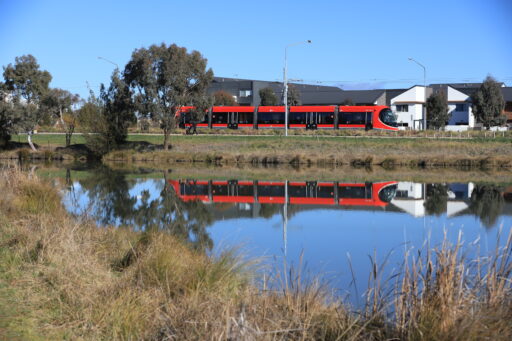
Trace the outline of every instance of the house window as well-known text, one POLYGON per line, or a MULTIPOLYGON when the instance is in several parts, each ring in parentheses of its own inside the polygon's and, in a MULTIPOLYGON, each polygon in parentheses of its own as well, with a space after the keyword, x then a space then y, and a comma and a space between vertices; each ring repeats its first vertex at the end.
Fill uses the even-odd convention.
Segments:
POLYGON ((240 90, 239 93, 239 97, 248 97, 252 95, 252 90, 240 90))
POLYGON ((396 105, 396 111, 399 112, 406 112, 410 111, 408 109, 408 105, 406 104, 404 105, 396 105))
POLYGON ((465 106, 465 104, 456 104, 456 106, 455 111, 459 112, 463 112, 466 111, 465 106))

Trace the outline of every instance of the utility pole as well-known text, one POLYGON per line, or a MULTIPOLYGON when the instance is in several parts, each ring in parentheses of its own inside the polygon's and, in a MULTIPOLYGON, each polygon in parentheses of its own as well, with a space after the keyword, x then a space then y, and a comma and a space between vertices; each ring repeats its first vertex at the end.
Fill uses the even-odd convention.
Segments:
POLYGON ((287 51, 288 47, 294 46, 302 44, 309 44, 313 42, 310 40, 306 40, 308 41, 303 41, 291 44, 285 46, 285 50, 284 71, 283 81, 284 89, 284 93, 285 115, 285 136, 288 136, 288 89, 287 68, 287 51))
POLYGON ((413 58, 409 57, 408 60, 414 62, 418 65, 423 68, 423 76, 424 83, 423 81, 424 87, 424 101, 422 113, 423 113, 423 130, 425 130, 427 129, 426 110, 427 91, 426 90, 426 67, 422 64, 413 58))

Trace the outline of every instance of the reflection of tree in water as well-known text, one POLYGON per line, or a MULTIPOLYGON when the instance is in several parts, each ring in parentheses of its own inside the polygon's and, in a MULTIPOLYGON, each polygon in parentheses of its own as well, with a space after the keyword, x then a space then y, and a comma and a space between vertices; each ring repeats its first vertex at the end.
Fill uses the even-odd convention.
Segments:
POLYGON ((121 172, 114 171, 107 167, 102 167, 94 171, 94 175, 80 181, 81 186, 88 191, 89 202, 94 203, 92 215, 101 223, 107 225, 131 225, 139 229, 148 230, 165 230, 181 239, 191 242, 196 248, 212 248, 213 243, 205 228, 212 223, 212 218, 205 205, 200 201, 188 202, 181 200, 165 178, 160 194, 157 198, 151 199, 150 192, 146 190, 141 193, 140 201, 130 195, 130 190, 135 183, 130 183, 126 180, 126 176, 121 172))
MULTIPOLYGON (((261 206, 259 212, 259 216, 268 219, 273 217, 274 215, 283 213, 283 204, 261 204, 261 206)), ((288 217, 288 218, 292 218, 296 213, 300 212, 301 206, 299 205, 291 205, 289 204, 287 209, 288 217)))
POLYGON ((133 208, 136 204, 137 198, 130 195, 129 191, 131 186, 127 181, 125 175, 121 172, 112 171, 109 167, 103 166, 92 171, 94 175, 86 178, 79 181, 80 185, 86 190, 89 200, 92 204, 92 214, 102 225, 124 225, 129 224, 131 219, 133 208))
POLYGON ((470 211, 477 216, 486 227, 490 227, 494 226, 503 208, 504 200, 501 189, 500 187, 493 185, 476 185, 471 195, 470 211))
POLYGON ((432 215, 440 215, 446 212, 447 207, 448 191, 448 186, 444 184, 427 184, 426 189, 426 199, 424 203, 424 206, 427 214, 432 215))
POLYGON ((196 248, 203 249, 211 249, 214 244, 205 228, 213 222, 211 214, 203 203, 199 201, 190 201, 186 202, 180 199, 172 186, 166 181, 158 198, 151 200, 149 192, 145 190, 142 194, 141 202, 133 211, 134 225, 143 227, 147 230, 165 230, 178 237, 183 240, 190 241, 196 248))
POLYGON ((281 204, 261 204, 260 210, 259 211, 259 215, 264 218, 268 219, 281 212, 282 210, 283 205, 281 204))

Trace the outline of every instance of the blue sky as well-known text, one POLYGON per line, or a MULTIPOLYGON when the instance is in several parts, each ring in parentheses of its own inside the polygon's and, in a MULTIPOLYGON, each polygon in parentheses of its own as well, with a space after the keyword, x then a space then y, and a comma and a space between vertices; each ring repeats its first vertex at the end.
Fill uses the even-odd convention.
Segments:
POLYGON ((107 83, 114 66, 97 58, 102 56, 124 67, 134 49, 164 42, 168 44, 174 43, 202 53, 217 76, 270 80, 282 80, 285 45, 311 38, 313 44, 291 47, 288 54, 289 77, 313 84, 341 85, 345 88, 401 88, 423 83, 422 69, 406 59, 411 56, 427 66, 427 82, 478 82, 490 74, 507 84, 512 85, 512 0, 427 1, 312 1, 150 1, 30 1, 0 0, 0 65, 12 64, 16 55, 33 54, 41 66, 53 75, 51 86, 63 88, 87 97, 86 81, 96 90, 101 82, 107 83))

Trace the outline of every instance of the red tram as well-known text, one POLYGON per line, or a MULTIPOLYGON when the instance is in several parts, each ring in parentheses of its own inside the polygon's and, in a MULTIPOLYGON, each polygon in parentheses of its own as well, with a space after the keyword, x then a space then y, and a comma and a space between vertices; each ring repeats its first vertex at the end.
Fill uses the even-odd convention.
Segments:
MULTIPOLYGON (((388 106, 290 106, 288 116, 288 128, 295 129, 368 129, 398 130, 396 118, 388 106)), ((207 113, 201 122, 196 122, 196 127, 211 128, 222 128, 237 129, 241 128, 260 129, 270 128, 275 129, 285 129, 285 106, 213 106, 207 113)), ((193 126, 190 117, 186 114, 194 107, 182 107, 177 117, 181 128, 193 126)))
POLYGON ((314 181, 302 182, 267 181, 210 180, 169 180, 180 198, 185 201, 192 201, 197 200, 207 203, 237 203, 284 204, 286 200, 285 190, 288 189, 288 204, 315 205, 367 206, 380 207, 386 207, 396 194, 397 182, 359 183, 319 182, 314 181))

